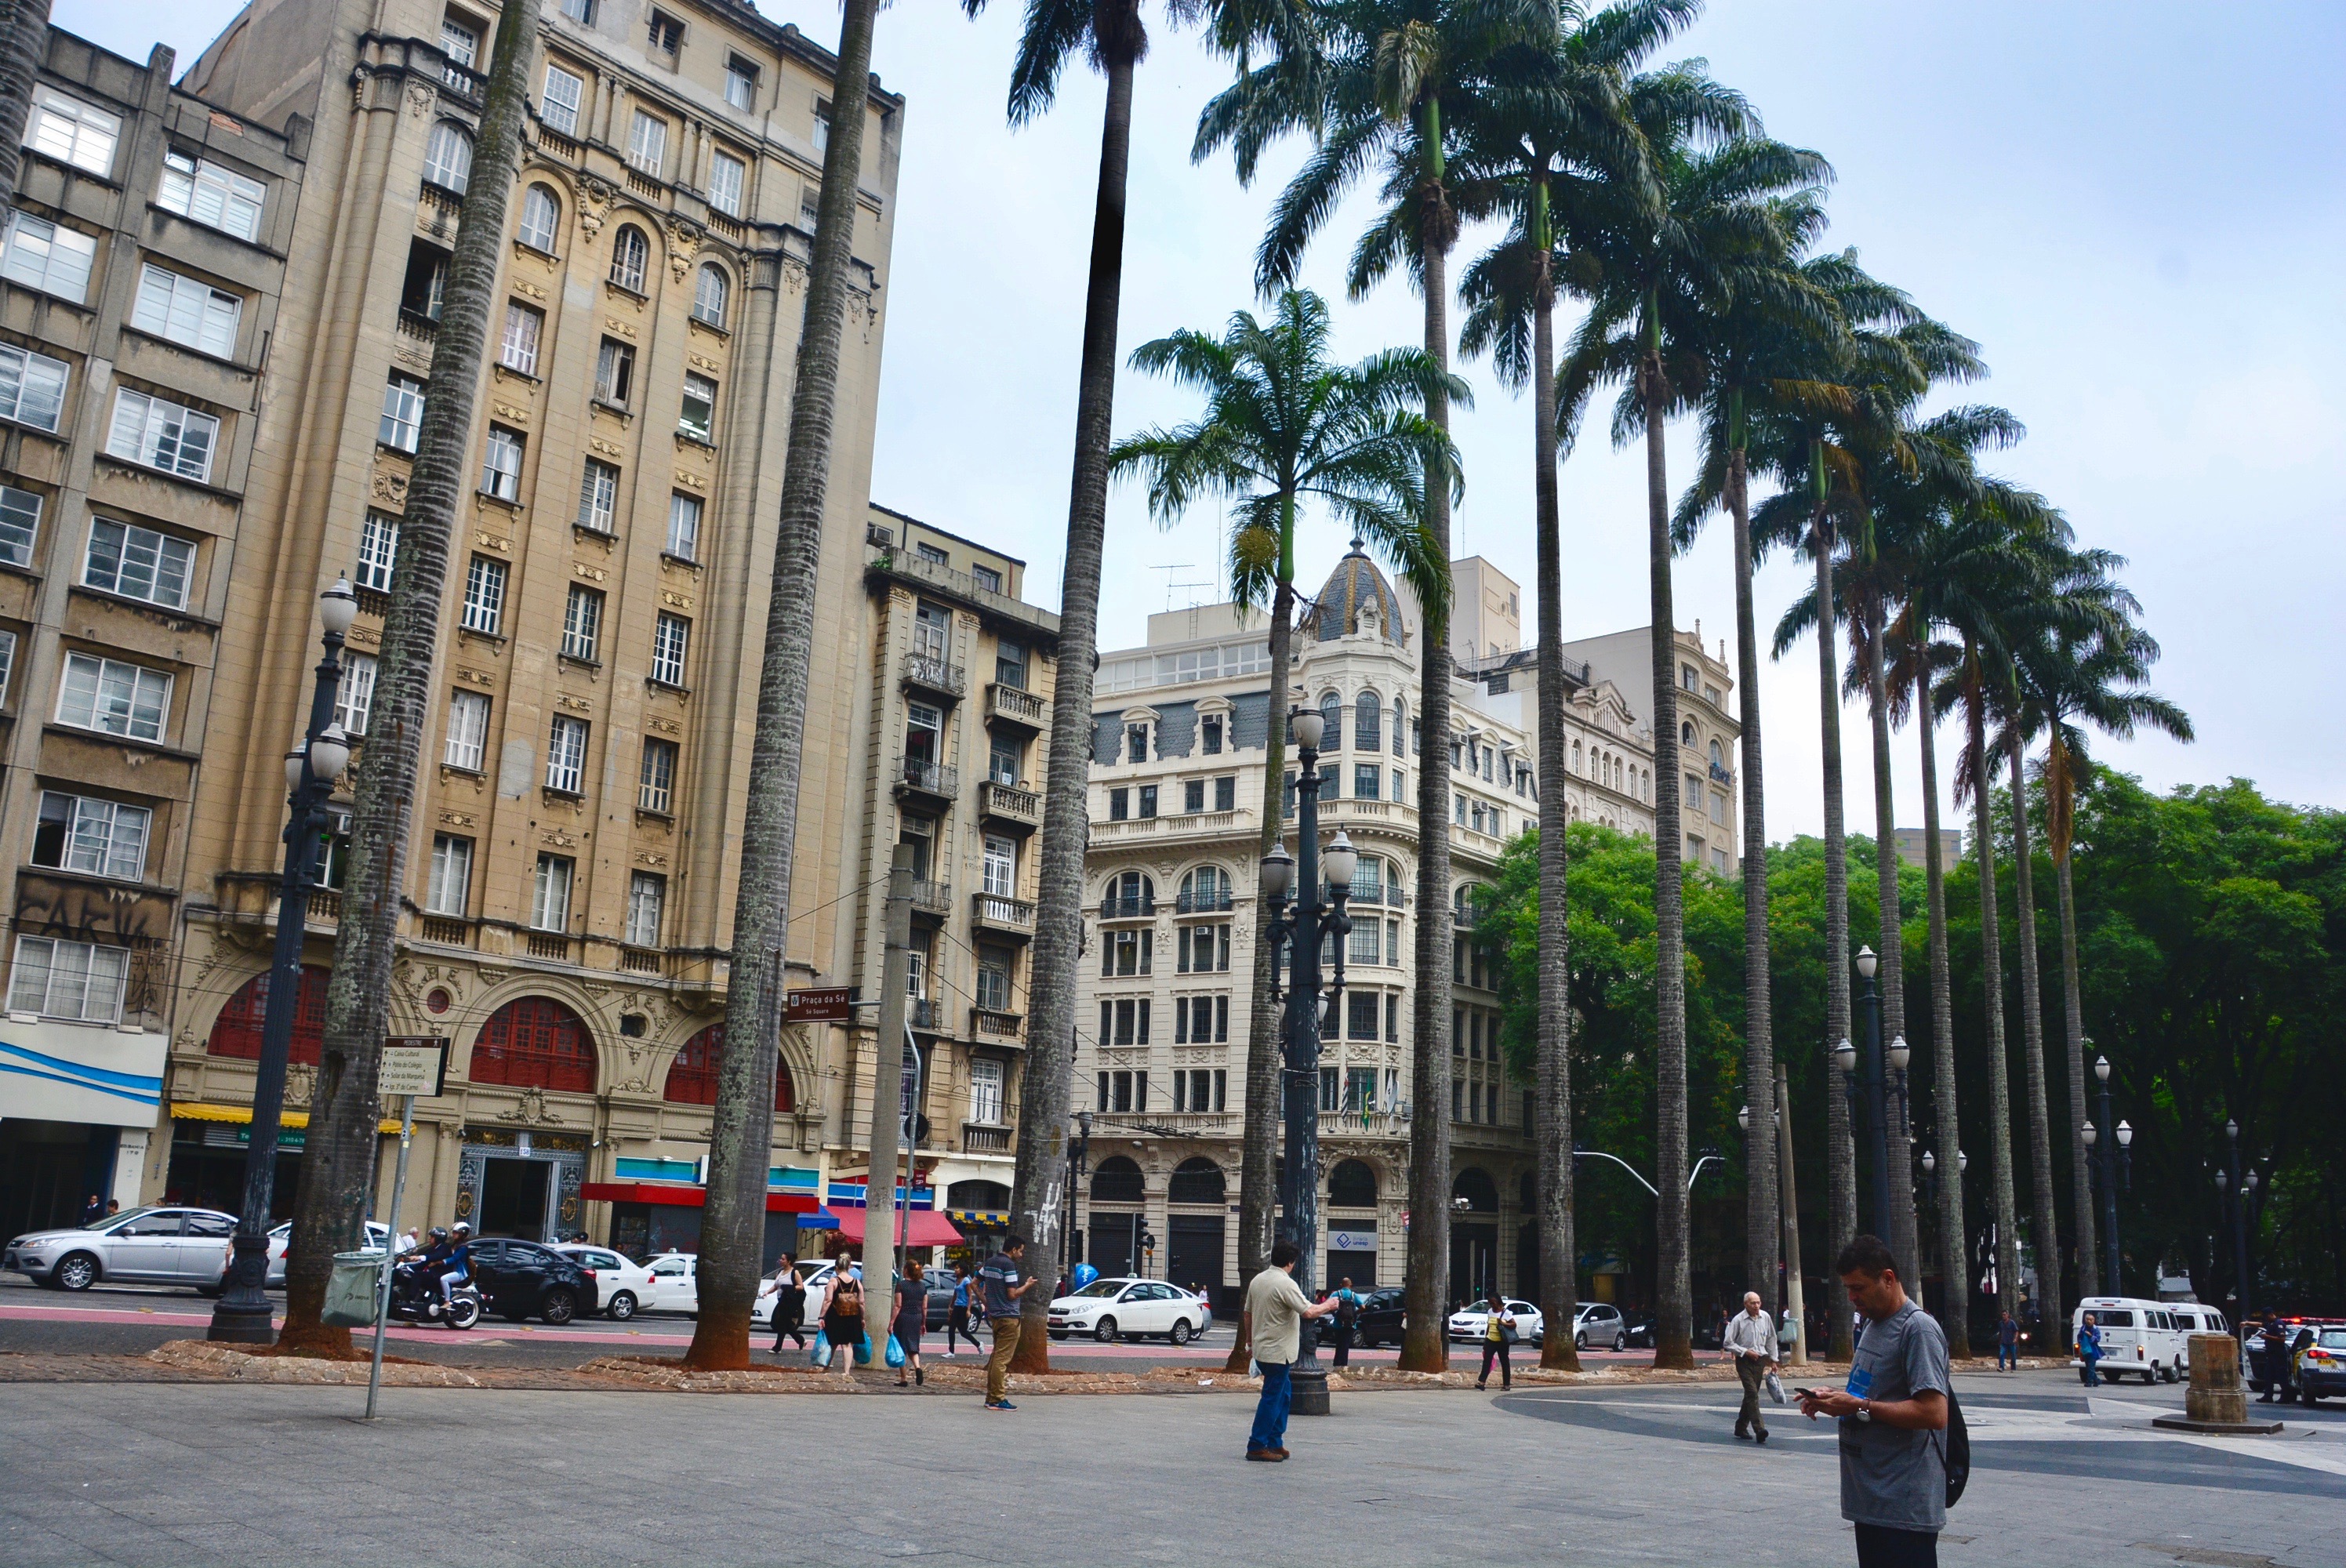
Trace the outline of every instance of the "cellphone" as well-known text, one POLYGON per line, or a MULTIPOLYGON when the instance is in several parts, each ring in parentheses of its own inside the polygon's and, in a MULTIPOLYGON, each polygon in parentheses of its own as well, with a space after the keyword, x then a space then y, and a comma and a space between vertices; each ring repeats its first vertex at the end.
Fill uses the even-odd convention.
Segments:
POLYGON ((1792 1390, 1796 1398, 1810 1400, 1821 1400, 1832 1391, 1822 1388, 1800 1388, 1792 1390))

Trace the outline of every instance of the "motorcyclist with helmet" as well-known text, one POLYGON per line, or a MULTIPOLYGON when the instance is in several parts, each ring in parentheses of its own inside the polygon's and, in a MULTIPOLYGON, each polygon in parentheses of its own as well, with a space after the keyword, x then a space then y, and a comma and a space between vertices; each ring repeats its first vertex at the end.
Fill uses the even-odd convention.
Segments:
POLYGON ((472 1228, 467 1222, 458 1221, 453 1228, 433 1227, 426 1247, 402 1256, 400 1262, 415 1283, 437 1280, 444 1306, 453 1300, 454 1287, 471 1280, 469 1243, 472 1228))

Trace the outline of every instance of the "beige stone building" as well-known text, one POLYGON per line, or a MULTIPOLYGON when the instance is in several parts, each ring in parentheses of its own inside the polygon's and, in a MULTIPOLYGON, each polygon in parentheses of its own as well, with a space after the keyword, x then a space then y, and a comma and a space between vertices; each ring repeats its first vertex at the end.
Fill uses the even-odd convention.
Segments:
MULTIPOLYGON (((1681 814, 1686 865, 1722 876, 1739 876, 1738 767, 1740 728, 1733 691, 1733 670, 1723 639, 1714 652, 1705 648, 1699 620, 1692 631, 1676 631, 1681 814)), ((1565 643, 1566 659, 1581 661, 1590 678, 1611 683, 1638 705, 1651 746, 1653 653, 1648 628, 1640 627, 1565 643)))
MULTIPOLYGON (((1077 1039, 1078 1103, 1093 1109, 1092 1175, 1077 1219, 1090 1259, 1108 1273, 1137 1265, 1186 1286, 1237 1284, 1235 1223, 1256 911, 1253 903, 1269 706, 1267 619, 1224 604, 1150 616, 1146 647, 1104 654, 1096 685, 1087 941, 1077 1039), (1136 1257, 1134 1242, 1151 1236, 1159 1249, 1136 1257)), ((1524 1084, 1509 1081, 1501 1058, 1498 982, 1472 940, 1476 888, 1492 879, 1507 840, 1537 820, 1535 698, 1529 654, 1519 649, 1518 587, 1480 557, 1457 564, 1457 581, 1474 585, 1477 645, 1501 649, 1462 669, 1454 687, 1453 735, 1429 750, 1414 715, 1423 622, 1413 603, 1357 550, 1336 565, 1297 640, 1291 698, 1323 712, 1321 832, 1347 831, 1359 850, 1342 1014, 1324 1041, 1321 1088, 1325 1279, 1398 1282, 1405 1244, 1406 1168, 1411 1074, 1412 961, 1416 921, 1417 769, 1442 766, 1451 781, 1454 894, 1439 917, 1455 932, 1453 1104, 1456 1196, 1467 1203, 1454 1223, 1453 1291, 1525 1287, 1535 1278, 1525 1218, 1532 1165, 1524 1084)), ((1569 806, 1576 817, 1650 834, 1650 742, 1618 687, 1582 672, 1568 698, 1569 806)))
POLYGON ((237 575, 271 540, 256 453, 261 367, 280 322, 311 128, 298 114, 260 123, 172 85, 171 50, 136 63, 53 28, 27 121, 16 201, 0 233, 0 840, 9 919, 6 1021, 0 1023, 0 1228, 11 1233, 77 1219, 91 1195, 136 1205, 147 1178, 164 1075, 180 904, 210 896, 191 842, 201 759, 231 702, 221 680, 237 575))

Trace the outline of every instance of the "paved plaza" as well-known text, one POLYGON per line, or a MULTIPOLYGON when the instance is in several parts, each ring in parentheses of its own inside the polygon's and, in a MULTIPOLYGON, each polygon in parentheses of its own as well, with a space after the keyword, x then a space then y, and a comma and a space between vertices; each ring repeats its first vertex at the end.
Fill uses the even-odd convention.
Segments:
MULTIPOLYGON (((1720 1385, 1342 1394, 1331 1417, 1295 1423, 1288 1465, 1248 1465, 1239 1459, 1251 1399, 1231 1394, 1026 1398, 1015 1414, 986 1414, 971 1397, 929 1393, 852 1399, 400 1390, 385 1393, 386 1420, 357 1422, 362 1390, 261 1386, 0 1383, 0 1564, 461 1564, 841 1563, 898 1556, 938 1564, 1299 1563, 1850 1564, 1830 1432, 1780 1411, 1765 1450, 1729 1437, 1735 1393, 1720 1385)), ((2180 1402, 2170 1388, 2086 1394, 2070 1378, 2047 1373, 1960 1378, 1978 1468, 1945 1538, 1943 1563, 2047 1565, 2198 1563, 2317 1568, 2346 1559, 2346 1418, 2318 1410, 2282 1439, 2195 1441, 2152 1434, 2147 1417, 2180 1402)))

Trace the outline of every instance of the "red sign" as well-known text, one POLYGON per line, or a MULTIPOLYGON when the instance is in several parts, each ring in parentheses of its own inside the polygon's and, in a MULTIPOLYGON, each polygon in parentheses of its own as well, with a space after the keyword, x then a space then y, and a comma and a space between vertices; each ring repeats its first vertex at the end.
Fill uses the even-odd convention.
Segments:
POLYGON ((792 989, 786 993, 785 1022, 792 1023, 820 1022, 852 1022, 852 992, 848 987, 814 989, 792 989))

